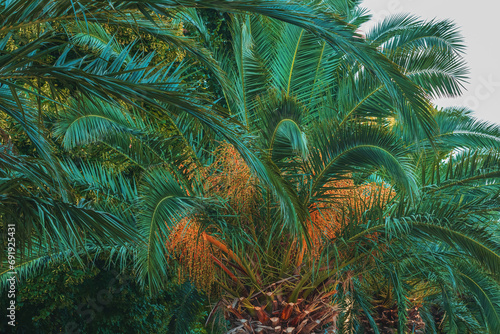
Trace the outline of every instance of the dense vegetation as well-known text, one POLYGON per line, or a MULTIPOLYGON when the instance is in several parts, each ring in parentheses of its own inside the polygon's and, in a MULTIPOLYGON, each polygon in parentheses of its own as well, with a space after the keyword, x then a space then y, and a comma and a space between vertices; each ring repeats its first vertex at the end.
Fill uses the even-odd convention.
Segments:
MULTIPOLYGON (((464 108, 440 109, 431 103, 433 98, 460 96, 468 73, 463 58, 465 46, 456 26, 449 21, 424 21, 411 15, 392 15, 365 32, 362 25, 371 19, 359 0, 299 1, 172 1, 10 0, 0 3, 0 225, 2 242, 0 288, 8 289, 8 226, 16 226, 17 332, 36 333, 352 333, 500 333, 500 254, 499 231, 500 126, 477 120, 464 108)), ((3 297, 0 303, 3 310, 9 301, 3 297)), ((1 331, 11 330, 3 321, 1 331)))

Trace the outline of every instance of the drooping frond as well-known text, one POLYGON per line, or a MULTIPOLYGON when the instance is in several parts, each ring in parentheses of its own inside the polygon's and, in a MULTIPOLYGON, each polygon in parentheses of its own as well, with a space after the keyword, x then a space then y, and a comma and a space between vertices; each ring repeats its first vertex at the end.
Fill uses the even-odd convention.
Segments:
POLYGON ((415 186, 410 163, 405 156, 405 148, 396 139, 394 135, 376 126, 364 125, 349 126, 338 128, 336 123, 325 123, 315 125, 315 130, 310 135, 310 146, 316 148, 310 150, 310 156, 308 163, 313 181, 307 199, 320 198, 325 190, 324 185, 329 181, 341 178, 350 173, 361 171, 361 168, 370 168, 384 169, 396 184, 400 185, 402 189, 406 189, 410 194, 415 190, 415 186))
POLYGON ((411 80, 421 87, 430 95, 434 98, 451 97, 455 97, 460 96, 464 89, 464 85, 467 81, 468 69, 462 56, 456 54, 452 52, 431 48, 427 48, 423 50, 417 49, 413 51, 398 53, 391 57, 396 63, 404 68, 406 73, 411 80))
POLYGON ((396 14, 386 18, 365 34, 369 42, 387 52, 426 48, 430 49, 434 48, 446 50, 458 53, 463 53, 465 48, 462 37, 459 30, 455 24, 448 20, 439 21, 435 20, 429 21, 424 21, 415 16, 407 14, 396 14))
POLYGON ((140 210, 137 221, 137 228, 141 244, 138 254, 137 267, 141 283, 148 286, 153 292, 162 287, 163 280, 168 276, 167 252, 166 242, 174 226, 182 219, 194 215, 201 204, 200 200, 181 187, 174 177, 161 169, 152 169, 144 178, 139 191, 141 198, 139 205, 140 210))
POLYGON ((79 146, 103 140, 108 136, 118 133, 127 133, 132 135, 145 127, 134 119, 132 114, 122 108, 118 105, 114 105, 97 100, 91 100, 85 99, 72 100, 69 104, 69 107, 59 120, 54 131, 55 134, 63 137, 62 143, 66 149, 70 149, 79 146))
MULTIPOLYGON (((112 49, 111 53, 115 56, 119 56, 122 52, 123 48, 103 26, 97 23, 92 23, 76 22, 75 26, 69 26, 67 29, 71 31, 71 42, 76 45, 88 48, 94 51, 106 53, 108 49, 112 49)), ((126 59, 130 61, 130 56, 126 59)))
POLYGON ((295 98, 287 96, 284 92, 270 92, 268 97, 262 97, 259 101, 259 106, 257 110, 257 115, 256 127, 261 133, 263 141, 262 146, 269 151, 269 155, 272 160, 277 163, 286 158, 292 157, 293 153, 299 155, 302 159, 306 159, 308 154, 308 148, 306 136, 304 129, 306 114, 305 107, 295 98))
POLYGON ((490 332, 493 333, 500 331, 500 288, 498 280, 494 280, 489 277, 485 273, 475 270, 466 263, 460 263, 459 268, 460 269, 459 276, 464 286, 475 295, 476 301, 482 312, 484 321, 487 325, 490 332))

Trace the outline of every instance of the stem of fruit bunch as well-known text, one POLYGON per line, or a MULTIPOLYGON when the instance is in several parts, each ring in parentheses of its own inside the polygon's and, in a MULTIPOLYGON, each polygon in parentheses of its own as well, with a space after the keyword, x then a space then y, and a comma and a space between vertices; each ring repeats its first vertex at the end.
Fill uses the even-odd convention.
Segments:
POLYGON ((254 284, 258 284, 258 282, 253 272, 249 269, 247 265, 244 265, 243 261, 231 250, 228 247, 218 240, 211 236, 206 233, 203 233, 203 239, 211 244, 215 247, 217 248, 228 255, 233 261, 235 261, 243 272, 248 275, 254 284))
MULTIPOLYGON (((309 295, 311 293, 322 283, 331 277, 342 269, 358 261, 362 258, 371 254, 369 253, 363 253, 338 267, 334 269, 330 270, 330 267, 324 268, 324 270, 328 270, 327 272, 320 276, 318 280, 310 288, 306 288, 304 294, 303 292, 302 298, 306 299, 309 295)), ((297 300, 301 288, 307 281, 312 276, 312 272, 309 272, 301 281, 294 292, 293 292, 292 296, 297 300)), ((291 298, 291 299, 293 303, 293 299, 291 298)))

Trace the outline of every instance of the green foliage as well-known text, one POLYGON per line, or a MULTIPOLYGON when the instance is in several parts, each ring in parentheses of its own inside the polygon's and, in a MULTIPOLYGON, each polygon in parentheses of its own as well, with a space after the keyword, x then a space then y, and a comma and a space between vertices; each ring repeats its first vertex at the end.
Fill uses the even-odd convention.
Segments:
MULTIPOLYGON (((415 304, 430 330, 454 333, 500 332, 499 259, 499 126, 479 121, 463 108, 436 110, 429 98, 460 96, 468 72, 463 59, 463 41, 456 27, 448 20, 427 22, 408 15, 389 16, 363 37, 357 29, 370 18, 357 1, 171 1, 11 0, 0 4, 0 136, 0 223, 2 248, 6 245, 6 225, 16 224, 17 268, 20 281, 18 320, 26 333, 58 332, 72 326, 86 332, 202 332, 199 322, 206 315, 205 300, 190 284, 176 285, 170 278, 183 263, 169 257, 171 235, 181 222, 202 232, 191 243, 208 242, 206 260, 220 268, 211 272, 219 301, 211 319, 226 311, 230 326, 238 327, 242 308, 252 322, 262 305, 275 308, 273 302, 308 303, 321 319, 320 324, 307 313, 300 319, 347 331, 382 331, 383 314, 394 314, 390 329, 405 333, 415 304), (106 267, 105 258, 113 261, 121 276, 106 267), (331 228, 323 222, 336 223, 333 233, 313 234, 331 228)), ((0 284, 4 287, 7 268, 1 254, 0 284)), ((180 254, 198 248, 185 244, 180 254)))
MULTIPOLYGON (((108 267, 101 257, 90 266, 83 268, 76 263, 71 266, 67 263, 53 263, 38 275, 28 279, 18 287, 18 296, 16 324, 16 333, 120 333, 125 329, 131 333, 205 333, 200 329, 203 319, 205 298, 188 283, 180 285, 171 280, 163 290, 153 296, 146 295, 136 282, 135 273, 131 270, 117 271, 115 267, 108 267)), ((0 328, 1 332, 9 332, 9 328, 4 321, 0 328)), ((2 308, 6 300, 2 297, 2 308)))

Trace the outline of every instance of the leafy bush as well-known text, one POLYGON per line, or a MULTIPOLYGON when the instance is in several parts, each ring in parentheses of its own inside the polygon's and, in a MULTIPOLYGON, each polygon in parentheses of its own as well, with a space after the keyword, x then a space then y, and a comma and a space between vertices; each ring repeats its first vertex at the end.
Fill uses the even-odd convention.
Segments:
MULTIPOLYGON (((77 265, 72 267, 66 263, 52 265, 35 277, 27 280, 20 285, 17 294, 16 333, 123 333, 125 329, 130 333, 206 333, 201 323, 205 314, 204 307, 205 298, 189 283, 177 284, 173 279, 162 292, 152 296, 141 290, 133 276, 133 271, 129 270, 120 273, 112 267, 108 268, 103 260, 98 260, 93 267, 82 268, 77 265)), ((0 333, 9 332, 7 322, 1 322, 0 333)), ((6 308, 7 298, 2 298, 1 305, 2 309, 6 308)))

